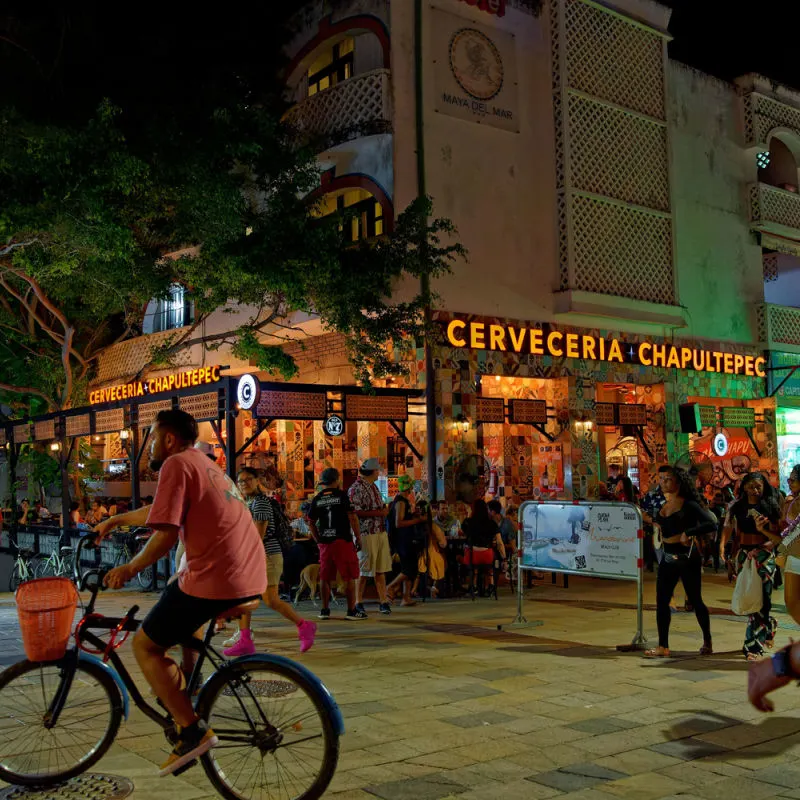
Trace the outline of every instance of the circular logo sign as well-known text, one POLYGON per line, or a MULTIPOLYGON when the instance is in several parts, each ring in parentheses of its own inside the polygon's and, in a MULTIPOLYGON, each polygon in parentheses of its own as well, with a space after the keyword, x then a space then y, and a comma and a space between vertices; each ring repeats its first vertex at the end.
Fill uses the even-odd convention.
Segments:
POLYGON ((723 457, 728 453, 729 445, 728 438, 724 433, 720 432, 715 435, 713 442, 713 452, 719 457, 723 457))
POLYGON ((237 387, 237 402, 240 408, 244 410, 249 410, 256 406, 260 397, 260 383, 256 377, 250 374, 246 374, 240 378, 237 387))
POLYGON ((324 429, 327 434, 331 436, 341 436, 344 432, 344 420, 338 415, 334 414, 327 417, 324 423, 324 429))
POLYGON ((500 53, 490 38, 480 31, 472 28, 464 28, 454 33, 450 45, 450 64, 453 75, 462 89, 474 99, 485 101, 492 99, 501 91, 504 81, 504 68, 500 53))

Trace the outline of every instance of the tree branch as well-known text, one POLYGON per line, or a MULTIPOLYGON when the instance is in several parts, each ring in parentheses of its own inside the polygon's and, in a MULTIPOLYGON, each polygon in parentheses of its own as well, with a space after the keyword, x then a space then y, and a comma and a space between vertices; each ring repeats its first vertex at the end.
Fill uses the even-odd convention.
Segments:
POLYGON ((54 411, 57 410, 56 403, 43 392, 38 389, 31 387, 12 386, 4 383, 0 383, 0 391, 4 391, 17 394, 36 396, 44 400, 47 404, 50 411, 54 411))
POLYGON ((65 374, 65 382, 62 394, 62 408, 67 407, 72 394, 73 378, 70 357, 72 349, 71 345, 74 337, 74 328, 68 327, 65 332, 64 343, 62 347, 62 363, 65 374))

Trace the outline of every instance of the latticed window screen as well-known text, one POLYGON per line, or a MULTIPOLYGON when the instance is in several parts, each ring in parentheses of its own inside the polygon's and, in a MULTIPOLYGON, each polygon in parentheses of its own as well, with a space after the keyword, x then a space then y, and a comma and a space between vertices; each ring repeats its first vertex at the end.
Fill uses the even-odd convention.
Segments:
POLYGON ((666 127, 614 108, 576 96, 569 96, 571 186, 582 190, 619 199, 633 204, 665 211, 670 210, 670 200, 666 127))
POLYGON ((775 345, 787 345, 800 346, 800 309, 786 306, 764 304, 758 308, 759 337, 761 342, 771 347, 775 345))
POLYGON ((550 0, 556 167, 559 225, 559 269, 561 288, 601 293, 666 304, 675 302, 667 127, 665 121, 664 39, 656 32, 582 0, 550 0))
POLYGON ((762 257, 764 281, 767 282, 772 282, 777 280, 778 276, 778 260, 777 253, 765 253, 762 257))
POLYGON ((756 93, 749 93, 743 97, 744 107, 746 140, 748 145, 767 144, 770 132, 779 127, 789 128, 800 133, 800 109, 756 93))
POLYGON ((565 0, 567 43, 567 82, 570 87, 659 119, 665 119, 663 39, 656 34, 612 14, 578 0, 565 0))
POLYGON ((671 219, 660 216, 580 196, 574 196, 572 202, 572 222, 571 245, 573 261, 573 288, 590 292, 611 294, 658 303, 670 304, 674 302, 671 219))

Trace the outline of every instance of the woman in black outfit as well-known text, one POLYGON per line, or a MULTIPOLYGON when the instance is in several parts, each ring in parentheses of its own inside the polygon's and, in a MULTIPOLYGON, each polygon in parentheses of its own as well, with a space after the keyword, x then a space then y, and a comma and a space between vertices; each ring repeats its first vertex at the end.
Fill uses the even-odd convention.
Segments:
MULTIPOLYGON (((487 503, 482 500, 476 500, 473 506, 472 515, 462 523, 462 531, 467 540, 463 562, 465 566, 469 566, 471 571, 470 586, 474 588, 474 567, 481 566, 492 566, 495 560, 495 551, 503 561, 506 557, 506 553, 499 527, 490 516, 487 503)), ((494 576, 490 573, 490 585, 494 584, 494 576)))
POLYGON ((671 621, 670 601, 679 580, 683 583, 686 596, 694 610, 703 635, 704 643, 700 650, 702 656, 713 653, 709 613, 701 594, 702 555, 698 546, 697 537, 716 531, 717 521, 695 489, 692 481, 684 470, 668 466, 659 468, 659 482, 666 501, 652 521, 661 528, 664 551, 664 557, 658 569, 657 580, 657 622, 659 637, 659 646, 644 653, 646 657, 661 658, 670 656, 668 635, 671 621))

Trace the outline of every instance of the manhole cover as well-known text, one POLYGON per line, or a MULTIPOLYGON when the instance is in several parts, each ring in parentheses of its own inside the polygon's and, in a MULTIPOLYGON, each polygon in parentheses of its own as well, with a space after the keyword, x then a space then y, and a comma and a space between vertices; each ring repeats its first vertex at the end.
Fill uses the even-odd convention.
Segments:
MULTIPOLYGON (((254 680, 247 684, 248 690, 254 695, 260 697, 283 697, 288 696, 296 692, 298 688, 296 685, 290 682, 275 680, 254 680)), ((222 692, 222 696, 233 696, 233 689, 228 685, 222 692)))
POLYGON ((0 790, 0 800, 67 800, 115 800, 129 796, 135 790, 132 782, 126 778, 115 776, 87 773, 56 786, 45 788, 29 788, 13 786, 0 790))

